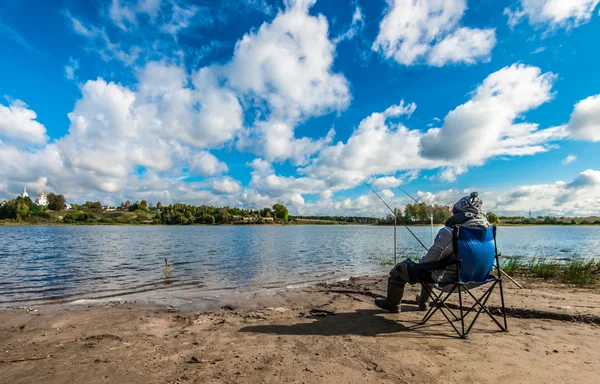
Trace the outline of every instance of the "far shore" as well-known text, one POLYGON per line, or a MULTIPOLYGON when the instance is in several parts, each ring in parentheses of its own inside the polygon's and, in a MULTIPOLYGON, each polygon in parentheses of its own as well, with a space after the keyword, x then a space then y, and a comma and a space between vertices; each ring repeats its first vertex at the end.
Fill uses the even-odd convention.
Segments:
MULTIPOLYGON (((317 223, 319 222, 303 223, 292 222, 286 223, 271 223, 267 224, 249 223, 206 224, 183 224, 179 225, 167 224, 143 223, 46 223, 16 222, 0 221, 0 226, 55 226, 59 227, 64 226, 146 226, 150 227, 155 226, 177 226, 181 227, 190 226, 213 227, 230 226, 322 226, 358 226, 381 227, 389 227, 394 225, 386 224, 368 224, 336 222, 317 223)), ((573 224, 528 224, 496 223, 495 225, 501 227, 593 227, 600 226, 600 224, 589 223, 573 224)), ((430 227, 430 224, 409 224, 408 227, 430 227)), ((434 228, 441 228, 444 224, 434 224, 434 228)), ((399 223, 398 227, 403 226, 399 223)))
MULTIPOLYGON (((600 351, 597 347, 600 333, 600 285, 594 284, 584 288, 541 279, 519 277, 523 290, 505 280, 509 333, 498 333, 488 318, 482 317, 466 341, 455 338, 441 316, 425 327, 416 326, 423 315, 415 305, 416 286, 408 287, 400 314, 384 313, 373 306, 372 299, 385 293, 385 276, 352 278, 338 283, 324 283, 267 294, 250 294, 238 292, 211 304, 214 310, 198 312, 182 306, 145 304, 124 298, 108 303, 63 304, 0 310, 0 378, 7 383, 155 383, 370 383, 446 383, 451 382, 506 383, 536 382, 543 383, 596 383, 600 365, 600 351)), ((491 300, 491 307, 497 307, 499 300, 496 293, 491 300)))

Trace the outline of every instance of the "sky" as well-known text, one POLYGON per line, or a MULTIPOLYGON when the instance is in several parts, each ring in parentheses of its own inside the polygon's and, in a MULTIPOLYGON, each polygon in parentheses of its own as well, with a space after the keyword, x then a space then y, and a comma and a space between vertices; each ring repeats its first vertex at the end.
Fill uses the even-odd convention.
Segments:
POLYGON ((256 209, 282 202, 294 215, 338 215, 383 216, 387 209, 367 187, 372 184, 390 206, 402 207, 411 201, 396 185, 426 203, 449 204, 475 189, 482 196, 484 210, 506 215, 600 216, 600 0, 281 0, 101 0, 81 1, 2 0, 0 10, 0 200, 14 198, 26 186, 30 195, 52 192, 64 194, 69 202, 101 201, 105 205, 145 199, 150 202, 225 205, 256 209))

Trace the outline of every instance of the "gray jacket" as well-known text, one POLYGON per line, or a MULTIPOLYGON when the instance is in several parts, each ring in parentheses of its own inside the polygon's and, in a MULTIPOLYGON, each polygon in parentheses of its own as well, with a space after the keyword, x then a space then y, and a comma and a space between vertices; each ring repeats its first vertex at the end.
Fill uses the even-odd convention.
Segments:
MULTIPOLYGON (((426 263, 442 261, 450 258, 454 258, 454 251, 452 239, 453 235, 453 230, 451 227, 445 226, 441 228, 436 236, 434 243, 428 251, 426 255, 420 260, 420 263, 426 263)), ((456 281, 457 275, 456 265, 451 265, 441 270, 432 271, 431 275, 433 279, 437 284, 442 283, 456 281)), ((469 220, 461 224, 461 226, 470 227, 489 227, 489 223, 486 220, 478 219, 469 220)))

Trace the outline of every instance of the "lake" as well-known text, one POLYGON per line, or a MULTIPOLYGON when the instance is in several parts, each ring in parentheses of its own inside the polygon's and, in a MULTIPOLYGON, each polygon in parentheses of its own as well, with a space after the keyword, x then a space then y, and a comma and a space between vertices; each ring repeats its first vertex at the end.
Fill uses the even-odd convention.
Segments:
MULTIPOLYGON (((119 297, 134 297, 154 301, 169 297, 184 301, 193 297, 214 298, 227 291, 250 291, 281 288, 292 285, 340 279, 358 275, 386 273, 390 268, 381 261, 393 259, 393 228, 369 226, 306 226, 0 226, 0 306, 23 306, 43 303, 70 302, 85 299, 105 299, 119 297), (166 277, 163 268, 165 257, 172 266, 171 276, 166 277)), ((600 227, 524 226, 520 227, 498 227, 499 252, 507 256, 562 258, 600 258, 600 227)), ((398 227, 398 257, 421 256, 425 253, 404 227, 398 227)), ((431 243, 431 230, 427 227, 410 227, 427 246, 431 243)))

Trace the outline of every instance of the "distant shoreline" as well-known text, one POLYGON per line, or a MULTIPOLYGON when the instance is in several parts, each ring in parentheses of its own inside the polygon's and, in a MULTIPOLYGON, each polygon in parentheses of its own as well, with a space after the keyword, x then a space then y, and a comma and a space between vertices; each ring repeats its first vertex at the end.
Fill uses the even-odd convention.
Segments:
MULTIPOLYGON (((41 223, 19 222, 4 222, 0 221, 0 226, 10 227, 43 226, 49 227, 78 226, 145 226, 152 227, 157 226, 174 227, 191 227, 195 226, 202 227, 214 227, 253 226, 312 226, 358 226, 381 227, 392 227, 392 224, 371 224, 357 223, 335 222, 329 222, 317 223, 319 222, 303 223, 292 222, 286 223, 271 223, 267 224, 251 223, 204 224, 167 224, 145 223, 41 223)), ((499 227, 593 227, 600 226, 600 224, 589 223, 575 224, 544 224, 540 223, 532 224, 528 224, 496 223, 495 225, 499 227)), ((409 227, 430 227, 430 224, 408 224, 409 227)), ((443 224, 434 224, 433 226, 438 228, 443 227, 443 224)), ((397 224, 398 227, 404 226, 401 224, 397 224)))

